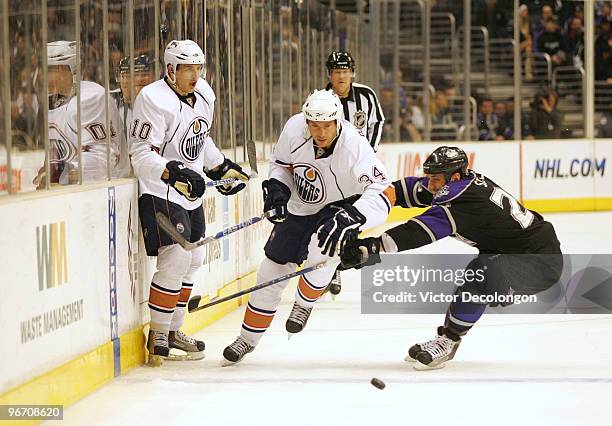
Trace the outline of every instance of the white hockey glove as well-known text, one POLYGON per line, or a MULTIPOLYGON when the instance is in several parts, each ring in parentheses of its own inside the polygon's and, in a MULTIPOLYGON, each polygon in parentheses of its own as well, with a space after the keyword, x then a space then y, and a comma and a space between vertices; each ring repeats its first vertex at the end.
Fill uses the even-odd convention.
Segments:
POLYGON ((359 212, 356 208, 351 205, 347 205, 343 208, 339 208, 333 217, 324 222, 317 230, 318 243, 318 247, 322 249, 322 253, 332 257, 343 250, 346 243, 351 240, 356 239, 359 232, 359 227, 367 222, 365 216, 359 212))

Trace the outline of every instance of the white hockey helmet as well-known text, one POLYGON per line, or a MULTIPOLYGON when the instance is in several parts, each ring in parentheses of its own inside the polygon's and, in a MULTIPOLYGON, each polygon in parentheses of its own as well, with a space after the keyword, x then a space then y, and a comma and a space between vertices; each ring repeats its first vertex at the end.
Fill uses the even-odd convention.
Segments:
POLYGON ((309 95, 302 107, 302 111, 306 119, 312 121, 329 121, 336 120, 338 125, 343 117, 343 109, 342 104, 338 96, 332 90, 316 90, 311 94, 309 95))
POLYGON ((76 41, 62 41, 49 42, 47 45, 47 62, 48 66, 53 66, 68 65, 73 75, 76 75, 76 58, 77 54, 76 49, 76 41))
MULTIPOLYGON (((172 65, 173 72, 176 72, 177 66, 180 64, 188 64, 203 65, 203 72, 204 74, 205 57, 204 53, 198 44, 191 40, 172 40, 167 46, 164 53, 165 71, 165 75, 170 79, 168 72, 168 64, 172 65)), ((175 83, 175 79, 171 79, 171 82, 175 83)))

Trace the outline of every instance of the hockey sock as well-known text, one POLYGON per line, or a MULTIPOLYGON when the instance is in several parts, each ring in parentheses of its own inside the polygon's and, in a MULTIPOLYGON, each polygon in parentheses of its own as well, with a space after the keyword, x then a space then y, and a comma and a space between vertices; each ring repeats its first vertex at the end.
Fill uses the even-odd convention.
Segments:
POLYGON ((254 346, 256 345, 270 325, 274 317, 276 310, 267 310, 258 308, 254 306, 249 302, 246 308, 242 326, 241 335, 248 343, 254 346))
POLYGON ((299 280, 298 286, 296 292, 296 301, 300 306, 308 308, 313 306, 316 301, 320 298, 328 284, 324 284, 321 286, 316 286, 307 279, 306 276, 301 276, 299 280))
POLYGON ((150 326, 152 330, 168 332, 172 316, 173 316, 179 297, 180 290, 172 290, 152 282, 151 281, 148 303, 150 310, 151 321, 150 326))
POLYGON ((471 303, 471 302, 456 301, 451 303, 447 311, 445 322, 445 328, 449 331, 457 336, 463 336, 468 332, 483 314, 487 305, 471 303))
POLYGON ((170 325, 170 331, 177 331, 183 325, 187 303, 188 303, 193 287, 193 283, 187 283, 183 282, 179 295, 175 311, 174 311, 170 325))

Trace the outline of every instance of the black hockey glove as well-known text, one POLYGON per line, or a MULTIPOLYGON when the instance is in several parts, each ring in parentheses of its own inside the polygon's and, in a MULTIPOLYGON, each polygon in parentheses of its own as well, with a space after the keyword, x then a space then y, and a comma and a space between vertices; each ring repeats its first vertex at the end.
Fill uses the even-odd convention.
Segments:
POLYGON ((269 221, 276 224, 284 221, 288 215, 287 204, 291 196, 291 191, 285 184, 276 179, 272 178, 262 182, 263 197, 264 203, 264 211, 266 212, 272 209, 276 211, 275 215, 268 218, 269 221))
POLYGON ((221 186, 217 186, 217 190, 224 195, 232 195, 237 193, 246 187, 245 182, 249 181, 249 177, 239 165, 226 158, 225 158, 223 163, 213 170, 208 171, 204 170, 206 176, 212 180, 218 180, 230 178, 234 178, 243 181, 239 183, 221 186))
POLYGON ((182 162, 173 160, 166 164, 166 170, 162 175, 162 180, 171 186, 190 201, 194 201, 205 193, 205 183, 203 178, 200 174, 184 165, 182 162))
POLYGON ((341 260, 341 266, 342 270, 351 269, 351 268, 360 269, 365 266, 373 265, 381 262, 380 252, 381 240, 378 236, 377 238, 373 238, 357 239, 347 242, 344 248, 340 254, 341 260))
POLYGON ((354 206, 348 204, 343 208, 339 208, 333 217, 324 222, 317 230, 318 242, 318 247, 322 249, 322 253, 332 257, 336 255, 337 250, 342 251, 346 242, 352 239, 356 239, 359 231, 359 227, 366 222, 365 216, 358 211, 354 206))

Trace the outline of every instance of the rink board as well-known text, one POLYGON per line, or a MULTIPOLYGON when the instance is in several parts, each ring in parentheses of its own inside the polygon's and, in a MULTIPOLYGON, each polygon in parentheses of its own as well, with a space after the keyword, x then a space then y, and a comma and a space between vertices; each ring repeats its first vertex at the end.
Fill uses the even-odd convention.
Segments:
MULTIPOLYGON (((137 215, 137 184, 133 179, 76 188, 62 188, 49 193, 35 193, 2 200, 0 204, 5 221, 0 225, 0 255, 7 259, 0 294, 5 301, 0 316, 5 332, 7 361, 0 366, 0 404, 17 402, 70 404, 127 370, 142 363, 144 358, 142 328, 148 321, 148 284, 155 269, 155 258, 146 257, 137 215)), ((470 143, 460 144, 468 154, 471 167, 488 175, 531 208, 541 211, 601 210, 612 209, 612 184, 608 169, 612 152, 612 141, 580 141, 561 141, 470 143)), ((196 277, 193 294, 204 295, 202 302, 253 285, 255 278, 254 272, 263 255, 263 246, 272 225, 266 221, 206 247, 205 262, 196 277)), ((258 179, 236 197, 222 197, 214 190, 206 191, 204 208, 207 219, 207 235, 260 213, 263 207, 258 179)), ((440 144, 414 143, 410 144, 383 144, 378 154, 385 164, 391 178, 422 173, 421 163, 440 144)), ((190 333, 199 330, 244 303, 244 298, 187 317, 184 329, 190 333)), ((407 219, 420 211, 394 208, 390 220, 407 219)), ((259 176, 268 174, 262 165, 259 176)))

